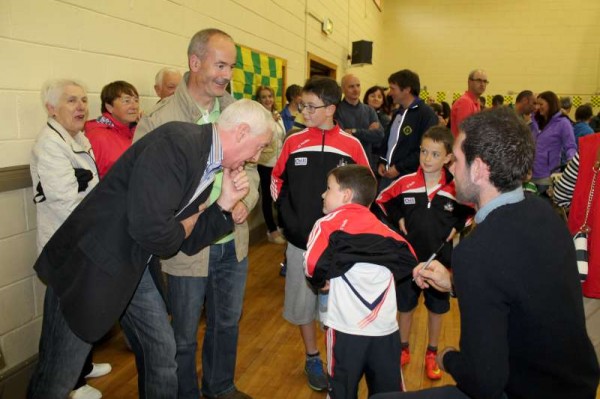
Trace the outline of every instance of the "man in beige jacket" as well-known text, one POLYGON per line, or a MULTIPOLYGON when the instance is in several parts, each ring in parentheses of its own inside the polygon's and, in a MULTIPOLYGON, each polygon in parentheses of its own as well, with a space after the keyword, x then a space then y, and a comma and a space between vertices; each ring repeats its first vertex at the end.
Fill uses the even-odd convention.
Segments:
MULTIPOLYGON (((258 200, 258 176, 255 165, 247 164, 246 171, 250 179, 250 192, 231 210, 235 225, 234 233, 222 238, 195 256, 187 256, 181 253, 162 261, 162 267, 168 278, 168 296, 177 348, 178 380, 178 398, 196 398, 200 396, 196 366, 197 330, 204 303, 206 303, 206 331, 203 344, 202 365, 202 394, 204 398, 246 399, 251 397, 235 388, 234 381, 239 323, 241 315, 248 265, 247 257, 249 234, 246 219, 258 200)), ((235 100, 226 92, 236 61, 236 49, 232 38, 224 32, 214 29, 205 29, 192 36, 188 49, 189 68, 173 95, 159 102, 139 123, 135 134, 134 141, 155 128, 169 121, 183 121, 200 124, 215 122, 223 109, 235 100)), ((220 177, 217 176, 209 201, 216 199, 220 191, 220 177)))

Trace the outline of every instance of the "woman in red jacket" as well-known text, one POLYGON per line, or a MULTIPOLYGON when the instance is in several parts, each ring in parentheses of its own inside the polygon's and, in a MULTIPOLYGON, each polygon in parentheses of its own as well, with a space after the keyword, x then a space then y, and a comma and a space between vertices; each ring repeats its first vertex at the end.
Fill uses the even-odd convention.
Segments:
MULTIPOLYGON (((570 232, 574 234, 579 230, 584 222, 594 174, 594 167, 598 169, 598 156, 600 148, 600 134, 592 134, 581 138, 579 142, 579 151, 570 162, 554 190, 554 199, 561 206, 570 206, 568 224, 570 232)), ((597 355, 600 360, 600 205, 600 170, 595 180, 593 199, 589 206, 589 212, 586 224, 592 229, 588 234, 588 274, 586 280, 582 283, 582 287, 587 330, 597 355)))
POLYGON ((134 86, 124 81, 115 81, 103 87, 101 94, 101 107, 102 115, 94 120, 87 121, 84 128, 85 134, 92 146, 96 159, 100 180, 104 176, 116 161, 131 145, 136 126, 140 116, 139 99, 138 92, 134 86))

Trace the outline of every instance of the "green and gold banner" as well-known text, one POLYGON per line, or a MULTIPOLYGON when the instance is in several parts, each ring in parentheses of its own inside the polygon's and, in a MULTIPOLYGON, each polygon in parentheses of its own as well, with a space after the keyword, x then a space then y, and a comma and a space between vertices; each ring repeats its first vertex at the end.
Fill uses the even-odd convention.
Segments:
POLYGON ((236 66, 233 73, 232 84, 232 96, 237 99, 245 98, 254 99, 254 95, 257 87, 263 85, 273 88, 275 95, 275 99, 276 109, 281 111, 282 107, 283 77, 283 59, 271 56, 243 46, 236 45, 237 55, 236 66))

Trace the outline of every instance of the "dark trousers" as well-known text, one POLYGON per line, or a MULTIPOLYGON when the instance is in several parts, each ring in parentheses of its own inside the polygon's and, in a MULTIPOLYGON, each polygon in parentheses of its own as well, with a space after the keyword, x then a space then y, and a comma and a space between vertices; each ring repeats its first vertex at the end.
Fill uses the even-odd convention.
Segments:
POLYGON ((329 398, 334 399, 357 399, 358 385, 363 374, 367 383, 369 394, 398 391, 402 389, 401 380, 400 355, 400 339, 398 331, 388 335, 375 337, 346 334, 329 328, 327 332, 328 372, 330 380, 330 387, 329 398))

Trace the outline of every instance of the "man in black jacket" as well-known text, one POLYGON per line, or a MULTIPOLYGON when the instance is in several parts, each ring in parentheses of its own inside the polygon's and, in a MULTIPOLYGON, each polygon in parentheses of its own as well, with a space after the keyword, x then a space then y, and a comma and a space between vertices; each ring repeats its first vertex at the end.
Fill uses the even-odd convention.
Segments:
POLYGON ((173 122, 162 125, 129 148, 102 181, 73 212, 44 248, 34 267, 40 277, 47 285, 38 365, 33 375, 28 394, 29 398, 64 399, 75 381, 92 342, 98 341, 119 319, 136 355, 139 395, 143 398, 175 398, 177 394, 175 344, 165 305, 159 290, 160 280, 158 257, 172 256, 179 251, 193 254, 233 229, 232 208, 248 191, 248 179, 243 169, 245 161, 256 161, 261 151, 270 141, 272 133, 272 116, 259 104, 249 100, 242 100, 233 104, 223 112, 217 123, 202 126, 181 122, 173 122), (221 196, 210 207, 204 207, 216 173, 222 169, 224 173, 221 196))
POLYGON ((419 155, 422 136, 429 128, 438 124, 438 118, 432 108, 419 98, 420 88, 420 80, 418 74, 406 69, 393 73, 388 79, 390 89, 389 94, 393 99, 395 103, 400 105, 387 129, 379 150, 380 157, 377 172, 382 178, 380 182, 380 191, 387 187, 393 180, 399 177, 416 171, 419 165, 419 155))
POLYGON ((476 229, 458 245, 452 256, 453 275, 436 260, 425 271, 417 267, 412 273, 421 288, 433 287, 442 291, 454 291, 458 299, 461 319, 460 350, 448 347, 438 353, 437 364, 454 378, 456 385, 413 393, 376 395, 376 399, 393 398, 560 398, 581 399, 595 397, 599 377, 598 362, 586 332, 581 291, 573 243, 565 224, 545 201, 537 197, 523 195, 522 182, 533 164, 534 146, 528 127, 508 107, 472 115, 461 124, 458 138, 454 145, 455 162, 452 169, 455 178, 458 201, 476 204, 476 229))

